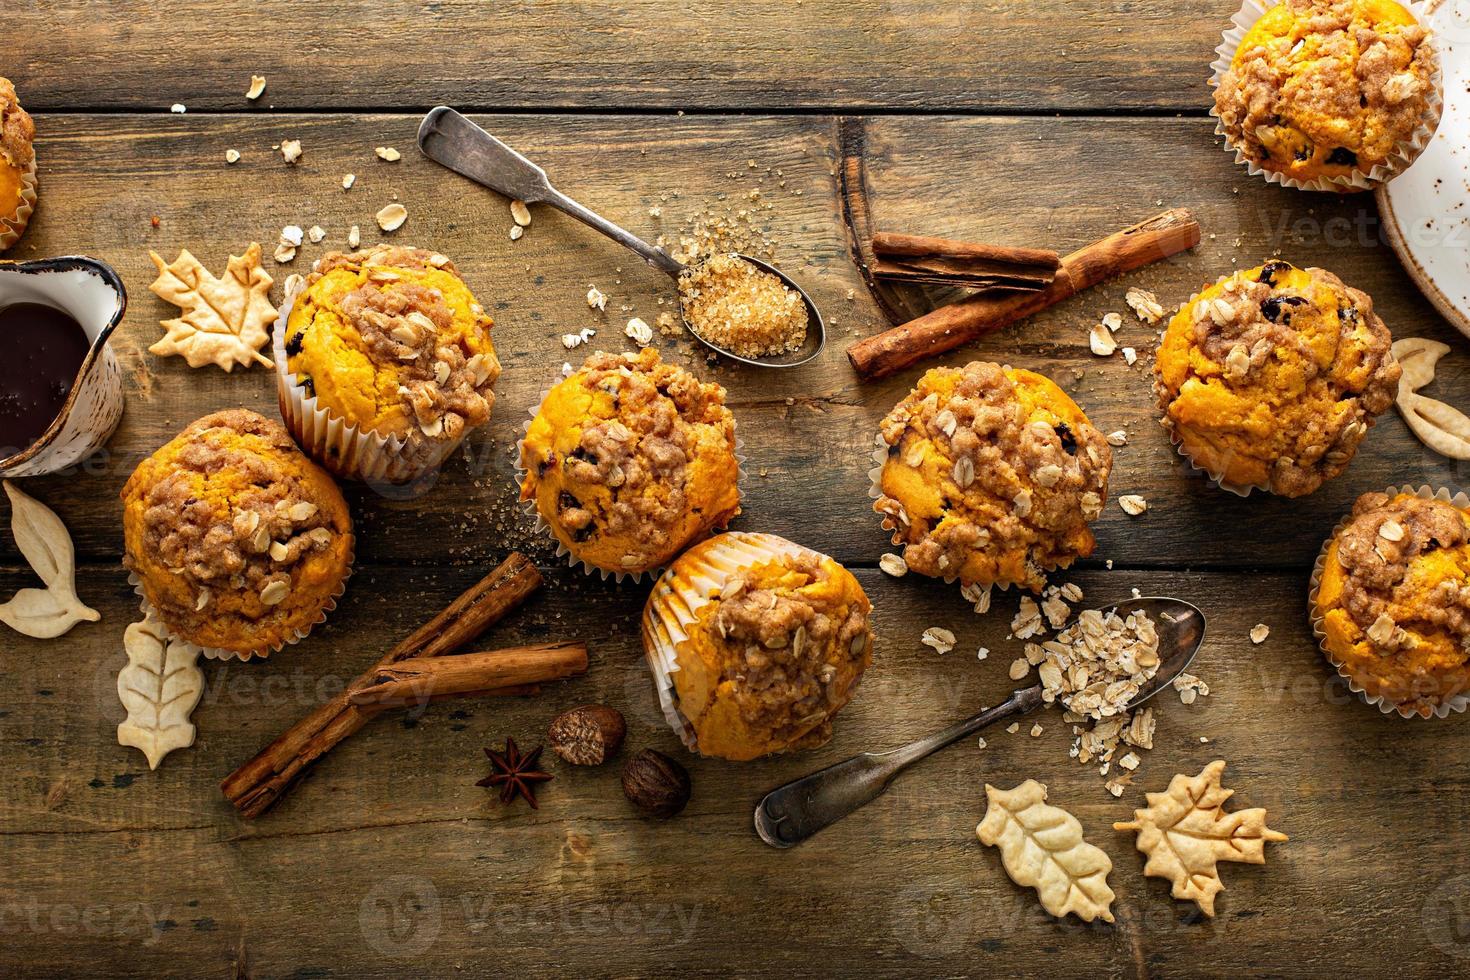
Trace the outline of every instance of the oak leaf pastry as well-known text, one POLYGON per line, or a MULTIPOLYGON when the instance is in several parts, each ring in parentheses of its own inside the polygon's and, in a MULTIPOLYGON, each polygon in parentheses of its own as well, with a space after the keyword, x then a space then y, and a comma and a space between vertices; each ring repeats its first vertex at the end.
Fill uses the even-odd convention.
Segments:
POLYGON ((183 249, 173 263, 166 263, 155 251, 148 252, 159 274, 149 289, 162 299, 180 308, 181 317, 160 321, 167 334, 148 348, 157 356, 183 356, 191 369, 213 364, 230 373, 235 366, 249 367, 257 363, 269 368, 274 364, 258 352, 270 339, 269 328, 277 315, 268 295, 274 281, 262 265, 260 244, 252 243, 242 256, 230 256, 224 277, 216 279, 190 251, 183 249))
POLYGON ((1320 268, 1299 269, 1279 259, 1223 278, 1184 304, 1168 325, 1155 361, 1155 386, 1165 423, 1181 453, 1225 488, 1244 494, 1254 487, 1292 498, 1307 495, 1344 470, 1378 416, 1392 404, 1401 369, 1391 354, 1391 337, 1367 295, 1320 268))
POLYGON ((1415 337, 1394 341, 1391 352, 1402 368, 1395 401, 1401 415, 1413 433, 1428 447, 1444 456, 1459 460, 1470 460, 1470 417, 1452 406, 1418 392, 1433 382, 1437 363, 1451 349, 1446 343, 1415 337))
POLYGON ((331 477, 301 453, 280 423, 238 408, 199 418, 137 467, 122 490, 125 563, 145 601, 173 637, 204 647, 210 655, 264 656, 300 639, 325 618, 343 592, 353 559, 354 537, 346 502, 331 477))
POLYGON ((1047 787, 1031 779, 1008 791, 986 784, 987 810, 976 831, 979 841, 1000 850, 1005 871, 1017 884, 1035 889, 1044 909, 1060 919, 1071 912, 1087 923, 1097 919, 1114 922, 1110 907, 1115 894, 1106 882, 1113 864, 1105 852, 1084 840, 1080 822, 1067 811, 1046 803, 1047 787))
POLYGON ((1148 807, 1134 811, 1134 821, 1114 823, 1115 831, 1135 831, 1137 849, 1147 856, 1144 875, 1171 880, 1173 898, 1194 901, 1205 915, 1213 918, 1215 898, 1223 889, 1217 862, 1230 861, 1252 864, 1265 864, 1265 842, 1286 842, 1287 836, 1266 826, 1266 809, 1258 808, 1226 812, 1223 805, 1235 792, 1222 787, 1220 777, 1227 763, 1217 759, 1196 776, 1175 775, 1165 793, 1146 793, 1148 807))
POLYGON ((35 129, 32 117, 20 106, 15 88, 10 79, 0 76, 0 252, 4 252, 15 244, 26 229, 37 202, 36 160, 33 144, 35 129))
POLYGON ((1425 129, 1432 131, 1438 120, 1437 61, 1429 34, 1408 9, 1393 0, 1285 0, 1264 13, 1243 36, 1214 94, 1215 110, 1230 146, 1259 168, 1307 183, 1323 181, 1351 190, 1348 180, 1383 167, 1406 168, 1427 141, 1414 139, 1425 129))
POLYGON ((973 362, 963 367, 929 370, 880 425, 883 461, 874 474, 877 494, 874 510, 881 514, 910 571, 984 587, 1019 585, 1039 593, 1045 584, 1045 573, 1092 554, 1096 541, 1088 525, 1100 515, 1106 498, 1112 453, 1105 438, 1070 397, 1043 375, 986 362, 973 362))
POLYGON ((1462 501, 1406 492, 1364 493, 1325 546, 1310 600, 1325 657, 1373 703, 1389 707, 1405 717, 1429 717, 1451 704, 1463 705, 1470 686, 1470 515, 1462 501))
POLYGON ((642 632, 645 651, 666 717, 691 751, 738 761, 824 744, 831 736, 833 716, 849 702, 872 657, 871 604, 855 577, 832 558, 773 535, 733 532, 705 540, 680 556, 656 582, 643 613, 642 632))
POLYGON ((412 247, 382 245, 350 254, 330 251, 319 260, 301 291, 290 297, 278 345, 278 374, 283 412, 290 428, 308 454, 340 476, 405 484, 435 471, 474 429, 490 419, 500 366, 491 338, 492 321, 446 255, 412 247))
POLYGON ((734 417, 724 403, 724 388, 700 381, 686 369, 662 362, 656 349, 645 348, 636 354, 595 353, 547 393, 520 443, 521 499, 532 503, 542 522, 574 562, 615 574, 637 574, 662 567, 691 544, 730 522, 740 511, 739 476, 734 417))

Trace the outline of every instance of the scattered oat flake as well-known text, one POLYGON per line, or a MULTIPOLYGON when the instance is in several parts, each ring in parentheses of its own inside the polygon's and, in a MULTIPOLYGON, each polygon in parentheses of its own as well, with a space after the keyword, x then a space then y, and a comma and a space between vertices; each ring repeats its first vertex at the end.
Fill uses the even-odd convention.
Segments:
POLYGON ((396 162, 401 159, 401 154, 395 148, 388 146, 379 146, 375 148, 376 155, 381 159, 388 162, 396 162))
POLYGON ((176 103, 171 106, 170 111, 176 114, 184 114, 187 110, 185 105, 181 103, 176 103))
POLYGON ((513 224, 509 232, 509 237, 511 241, 517 241, 524 235, 524 226, 517 224, 513 224))
POLYGON ((642 348, 648 345, 652 342, 652 327, 640 318, 634 317, 627 322, 624 333, 642 348))
POLYGON ((303 151, 301 141, 292 139, 290 140, 283 140, 280 145, 280 151, 285 162, 294 165, 301 158, 303 151))
POLYGON ((531 222, 531 215, 527 205, 524 201, 517 199, 512 199, 510 203, 510 213, 516 225, 523 227, 529 226, 531 222))
POLYGON ((1111 332, 1115 332, 1122 327, 1123 322, 1121 314, 1114 312, 1108 312, 1101 319, 1101 324, 1111 332))
POLYGON ((953 632, 947 629, 939 627, 930 627, 924 631, 921 637, 921 643, 932 648, 942 655, 951 651, 956 643, 956 638, 953 632))
POLYGON ((280 242, 294 247, 299 247, 302 243, 304 239, 304 232, 299 226, 291 225, 284 226, 280 234, 280 242))
POLYGON ((908 569, 905 559, 900 555, 892 553, 885 553, 880 557, 879 566, 882 571, 893 577, 900 577, 907 573, 908 569))
POLYGON ((327 236, 325 231, 320 225, 313 225, 307 232, 308 240, 313 243, 319 243, 327 236))
POLYGON ((347 242, 350 247, 355 249, 359 247, 360 243, 360 230, 359 226, 354 224, 350 227, 347 238, 347 242))
POLYGON ((1266 624, 1262 623, 1256 625, 1251 629, 1249 634, 1251 641, 1255 644, 1262 644, 1268 637, 1271 629, 1266 624))
POLYGON ((233 164, 237 162, 241 159, 241 154, 235 149, 231 148, 226 150, 225 155, 225 159, 228 164, 233 164))
POLYGON ((589 308, 605 311, 607 302, 607 297, 594 285, 590 285, 586 297, 586 301, 589 308))
POLYGON ((1089 345, 1093 354, 1101 357, 1111 356, 1117 349, 1117 344, 1111 333, 1102 323, 1092 326, 1089 336, 1089 345))
POLYGON ((579 346, 584 342, 582 337, 578 334, 563 334, 560 341, 566 349, 573 349, 579 346))
POLYGON ((987 659, 989 652, 988 648, 984 647, 979 647, 977 654, 977 660, 982 661, 987 659))
POLYGON ((258 75, 251 75, 250 84, 245 94, 247 99, 252 100, 256 100, 264 93, 267 84, 267 80, 264 76, 258 75))
POLYGON ((1118 498, 1119 505, 1124 512, 1131 516, 1137 516, 1143 514, 1148 508, 1148 504, 1145 498, 1136 494, 1125 494, 1118 498))
POLYGON ((405 207, 400 203, 392 203, 381 209, 375 217, 380 228, 386 232, 393 232, 402 226, 408 217, 408 213, 405 207))
POLYGON ((1142 322, 1152 325, 1160 321, 1165 314, 1165 310, 1152 292, 1133 287, 1127 290, 1124 297, 1127 304, 1142 322))
POLYGON ((1127 433, 1123 430, 1117 430, 1107 435, 1106 440, 1111 446, 1120 447, 1127 445, 1127 433))
POLYGON ((1137 354, 1135 348, 1126 346, 1121 348, 1121 352, 1127 365, 1131 366, 1137 362, 1137 354))
POLYGON ((987 746, 986 738, 980 736, 977 740, 977 748, 981 749, 985 749, 987 746))
POLYGON ((1030 731, 1030 735, 1033 737, 1039 737, 1044 731, 1043 727, 1039 722, 1033 725, 1030 731))
POLYGON ((344 190, 350 190, 355 183, 356 175, 351 173, 347 173, 342 177, 341 185, 344 190))
POLYGON ((1018 732, 1020 727, 1019 722, 1014 722, 1005 729, 1006 733, 1014 734, 1018 732))
POLYGON ((273 253, 273 257, 276 262, 280 264, 285 264, 293 261, 296 256, 296 247, 290 245, 285 243, 279 243, 273 253))
POLYGON ((1030 672, 1031 667, 1027 659, 1023 658, 1018 658, 1012 662, 1008 672, 1010 679, 1020 681, 1030 672))

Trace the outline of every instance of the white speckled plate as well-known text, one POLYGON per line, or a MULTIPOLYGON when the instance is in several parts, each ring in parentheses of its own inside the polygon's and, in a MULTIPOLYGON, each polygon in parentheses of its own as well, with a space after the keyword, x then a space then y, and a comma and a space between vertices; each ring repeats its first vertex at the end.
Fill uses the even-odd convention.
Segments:
POLYGON ((1470 0, 1436 0, 1428 5, 1430 23, 1440 52, 1445 94, 1443 115, 1437 132, 1419 159, 1411 167, 1375 192, 1385 233, 1413 279, 1436 308, 1463 333, 1470 337, 1470 0))

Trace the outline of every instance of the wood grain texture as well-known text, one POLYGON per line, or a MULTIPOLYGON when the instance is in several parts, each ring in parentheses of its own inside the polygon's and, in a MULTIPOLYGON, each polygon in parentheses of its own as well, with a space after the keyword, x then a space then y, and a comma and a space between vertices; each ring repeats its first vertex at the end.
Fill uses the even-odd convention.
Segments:
POLYGON ((510 0, 440 0, 425 4, 343 0, 330 8, 287 0, 255 0, 246 9, 224 8, 215 0, 13 0, 6 4, 6 33, 27 39, 24 50, 5 67, 33 109, 99 108, 165 111, 177 101, 194 110, 250 110, 244 96, 252 73, 269 78, 259 109, 426 109, 440 102, 475 109, 633 109, 758 111, 766 109, 953 110, 1163 109, 1198 112, 1207 102, 1208 63, 1235 6, 1209 0, 1091 4, 1065 0, 925 2, 918 0, 764 0, 736 4, 710 0, 510 0))
MULTIPOLYGON (((415 118, 400 116, 170 117, 167 124, 125 116, 42 116, 41 212, 14 257, 86 251, 115 265, 131 290, 130 312, 113 342, 127 370, 128 409, 108 456, 85 481, 63 476, 35 480, 34 491, 67 520, 85 560, 115 560, 121 544, 113 498, 138 460, 204 412, 237 405, 275 413, 274 378, 262 369, 228 375, 145 354, 171 309, 147 292, 150 247, 171 256, 185 246, 214 268, 253 239, 272 244, 285 224, 322 225, 329 237, 286 267, 268 263, 278 281, 343 240, 350 223, 371 240, 374 212, 397 196, 411 214, 396 240, 429 245, 453 257, 496 319, 495 338, 505 367, 492 420, 421 500, 391 501, 350 486, 364 561, 490 563, 511 546, 548 563, 551 551, 517 509, 511 456, 521 425, 565 360, 581 361, 558 341, 563 333, 597 327, 593 347, 629 348, 621 328, 633 314, 651 321, 672 301, 668 280, 568 218, 538 208, 526 238, 511 243, 507 203, 412 152, 415 118), (303 140, 303 162, 288 168, 269 147, 284 137, 303 140), (592 282, 610 296, 607 313, 590 312, 583 297, 592 282), (371 148, 387 143, 407 151, 397 165, 376 160, 371 148), (229 146, 246 156, 232 168, 222 161, 229 146), (345 171, 359 175, 352 192, 339 187, 345 171)), ((1400 483, 1458 484, 1462 468, 1423 449, 1393 412, 1382 417, 1347 472, 1307 499, 1239 498, 1213 489, 1175 455, 1157 422, 1149 372, 1155 333, 1128 314, 1122 293, 1136 283, 1175 305, 1216 276, 1278 253, 1300 265, 1321 264, 1367 292, 1396 336, 1425 335, 1458 343, 1381 243, 1371 197, 1309 197, 1251 181, 1215 144, 1204 120, 970 119, 876 119, 868 133, 877 224, 944 236, 1072 249, 1172 204, 1190 208, 1206 231, 1199 249, 1087 292, 932 363, 955 364, 986 357, 1045 372, 1067 388, 1103 430, 1127 429, 1130 445, 1116 452, 1110 493, 1143 493, 1152 509, 1132 519, 1110 504, 1099 524, 1096 561, 1131 566, 1305 567, 1358 493, 1400 483), (1125 313, 1119 343, 1138 346, 1138 365, 1091 355, 1086 332, 1107 310, 1125 313), (1129 165, 1100 192, 1097 168, 1120 159, 1129 165), (981 160, 989 179, 955 182, 981 160), (1042 170, 1065 176, 1041 184, 1031 178, 1042 170)), ((910 388, 923 366, 867 385, 858 381, 842 353, 846 343, 884 325, 847 253, 835 192, 835 121, 829 118, 479 117, 479 121, 543 163, 562 188, 649 236, 672 235, 701 207, 749 207, 748 190, 762 190, 757 219, 780 238, 784 267, 808 286, 830 321, 830 346, 815 363, 793 371, 768 372, 708 362, 687 341, 668 345, 665 354, 726 385, 747 453, 745 511, 735 526, 786 535, 851 563, 873 565, 888 545, 869 507, 867 470, 878 421, 910 388)), ((1467 361, 1451 355, 1441 365, 1438 394, 1453 403, 1470 400, 1467 361)), ((17 560, 12 541, 0 534, 0 559, 17 560)))
MULTIPOLYGON (((1205 609, 1210 631, 1195 666, 1212 693, 1187 708, 1169 691, 1160 696, 1158 738, 1122 800, 1108 796, 1097 773, 1067 758, 1068 732, 1055 709, 1025 718, 1017 735, 991 729, 984 751, 963 743, 918 766, 875 803, 791 852, 768 849, 751 832, 751 809, 762 791, 859 750, 899 744, 1004 696, 1018 643, 1005 638, 1014 595, 982 619, 939 584, 858 572, 875 605, 876 659, 855 701, 838 716, 834 740, 820 750, 742 765, 688 757, 659 717, 637 639, 638 590, 595 586, 566 571, 552 573, 546 591, 490 632, 495 644, 585 638, 592 650, 591 672, 527 700, 468 701, 383 717, 334 751, 271 815, 241 822, 216 790, 218 778, 476 578, 477 570, 363 568, 331 622, 297 649, 257 665, 207 663, 197 745, 149 773, 140 754, 113 744, 118 633, 135 608, 120 571, 90 569, 79 585, 104 616, 38 657, 6 655, 7 689, 0 730, 13 759, 0 773, 5 959, 36 975, 225 972, 242 950, 252 976, 488 972, 645 974, 651 971, 1012 975, 1060 962, 1085 975, 1218 976, 1222 969, 1430 976, 1453 967, 1464 937, 1436 924, 1470 883, 1455 870, 1469 826, 1459 724, 1414 724, 1380 716, 1333 682, 1307 635, 1301 575, 1095 572, 1075 577, 1093 603, 1126 596, 1132 588, 1187 597, 1205 609), (1227 866, 1218 919, 1204 922, 1143 873, 1130 836, 1107 829, 1177 772, 1195 772, 1218 756, 1241 806, 1263 806, 1292 841, 1269 849, 1266 867, 1227 866), (485 773, 481 747, 510 735, 529 748, 557 712, 592 700, 619 705, 628 717, 627 755, 652 746, 686 761, 694 782, 693 802, 675 821, 654 824, 634 814, 618 788, 618 765, 578 770, 554 760, 540 811, 501 807, 473 783, 485 773), (1116 928, 1053 922, 974 839, 987 781, 1008 787, 1033 776, 1114 860, 1116 928), (952 627, 961 643, 942 658, 918 641, 928 625, 952 627), (1267 643, 1253 647, 1245 633, 1258 621, 1273 627, 1267 643)), ((6 569, 0 587, 22 578, 6 569)))

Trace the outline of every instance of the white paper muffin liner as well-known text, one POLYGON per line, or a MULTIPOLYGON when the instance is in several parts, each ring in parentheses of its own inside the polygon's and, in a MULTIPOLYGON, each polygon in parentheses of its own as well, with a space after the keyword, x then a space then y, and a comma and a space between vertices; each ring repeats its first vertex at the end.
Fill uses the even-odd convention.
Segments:
POLYGON ((288 317, 305 284, 287 289, 273 332, 272 349, 278 381, 278 399, 283 420, 304 452, 336 476, 373 485, 398 487, 414 484, 433 476, 469 435, 469 427, 456 440, 410 440, 361 428, 329 412, 316 396, 309 394, 290 372, 285 348, 288 317))
POLYGON ((20 202, 13 215, 0 216, 0 252, 7 250, 17 242, 25 230, 36 206, 38 181, 34 154, 21 178, 20 202))
POLYGON ((655 583, 644 608, 642 630, 644 649, 662 711, 670 726, 690 751, 699 753, 697 736, 691 722, 681 711, 673 676, 679 669, 677 658, 678 646, 690 638, 689 630, 703 608, 719 593, 730 576, 755 564, 782 558, 821 554, 780 537, 764 533, 735 531, 717 535, 697 556, 687 553, 679 559, 679 572, 684 581, 682 587, 670 570, 663 573, 655 583))
MULTIPOLYGON (((326 621, 328 616, 337 606, 339 600, 345 593, 348 579, 352 577, 355 560, 355 535, 351 535, 345 573, 335 592, 325 602, 318 617, 309 625, 296 631, 295 635, 273 645, 244 652, 201 646, 202 655, 209 659, 225 661, 231 660, 248 661, 254 658, 265 659, 287 647, 296 644, 310 634, 315 627, 326 621)), ((167 629, 168 623, 151 604, 145 595, 140 577, 134 571, 129 571, 128 580, 140 601, 140 609, 145 616, 151 615, 167 629)))
POLYGON ((1431 91, 1427 102, 1424 119, 1407 140, 1399 144, 1386 163, 1375 165, 1368 173, 1356 172, 1344 177, 1326 177, 1305 181, 1262 168, 1231 144, 1213 101, 1213 94, 1230 65, 1245 35, 1262 15, 1277 4, 1277 0, 1244 0, 1242 7, 1232 18, 1231 26, 1224 31, 1212 65, 1209 87, 1212 94, 1209 114, 1217 119, 1215 133, 1223 138, 1225 152, 1234 154, 1236 163, 1245 166, 1249 173, 1272 183, 1300 190, 1343 193, 1372 189, 1388 181, 1411 165, 1427 146, 1439 123, 1443 107, 1443 82, 1440 59, 1440 49, 1430 27, 1427 4, 1418 0, 1398 0, 1429 33, 1426 42, 1432 58, 1431 91))
MULTIPOLYGON (((545 534, 555 547, 555 556, 566 559, 568 567, 581 570, 584 574, 599 576, 604 582, 611 577, 618 585, 625 582, 638 583, 662 574, 667 565, 636 572, 603 568, 576 556, 556 535, 550 524, 542 517, 534 499, 518 501, 520 508, 534 521, 533 532, 545 534)), ((530 427, 551 389, 546 387, 539 395, 535 407, 528 409, 528 418, 521 424, 514 464, 517 494, 524 483, 526 471, 522 464, 524 441, 530 427)), ((738 421, 731 413, 735 431, 735 455, 738 469, 737 478, 738 503, 743 506, 745 495, 743 488, 746 480, 745 466, 746 458, 742 453, 743 443, 738 431, 738 421)), ((721 533, 717 527, 711 533, 721 533)))
MULTIPOLYGON (((1470 693, 1457 694, 1437 704, 1428 715, 1418 708, 1395 704, 1378 695, 1370 695, 1350 674, 1328 649, 1327 637, 1322 625, 1323 618, 1318 611, 1318 592, 1329 548, 1351 521, 1352 515, 1350 510, 1336 525, 1326 539, 1315 561, 1311 575, 1307 608, 1309 620, 1323 656, 1346 682, 1350 690, 1367 704, 1374 706, 1385 715, 1393 714, 1406 719, 1435 717, 1443 718, 1452 713, 1463 713, 1470 704, 1470 693)), ((1388 486, 1385 491, 1388 495, 1412 494, 1422 499, 1443 501, 1461 509, 1470 508, 1470 499, 1463 491, 1452 494, 1445 488, 1432 489, 1425 484, 1417 488, 1406 486, 1388 486)))

